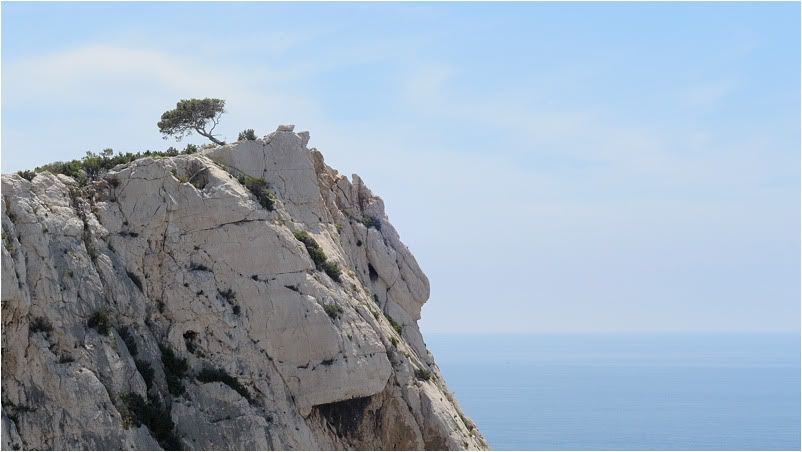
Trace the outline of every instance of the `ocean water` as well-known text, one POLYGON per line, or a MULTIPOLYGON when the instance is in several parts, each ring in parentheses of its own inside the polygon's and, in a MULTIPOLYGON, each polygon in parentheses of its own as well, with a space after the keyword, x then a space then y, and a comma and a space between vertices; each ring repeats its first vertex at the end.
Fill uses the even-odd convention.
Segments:
POLYGON ((426 334, 426 340, 448 384, 467 415, 473 419, 494 450, 800 450, 800 336, 796 334, 634 334, 599 334, 476 335, 426 334))

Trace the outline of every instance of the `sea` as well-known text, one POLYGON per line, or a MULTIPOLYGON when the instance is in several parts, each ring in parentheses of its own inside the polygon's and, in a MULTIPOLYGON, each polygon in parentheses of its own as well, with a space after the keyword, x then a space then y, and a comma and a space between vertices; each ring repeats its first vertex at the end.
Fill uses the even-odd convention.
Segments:
POLYGON ((463 411, 473 419, 493 450, 800 450, 800 334, 794 333, 562 333, 558 334, 425 334, 426 342, 463 411))

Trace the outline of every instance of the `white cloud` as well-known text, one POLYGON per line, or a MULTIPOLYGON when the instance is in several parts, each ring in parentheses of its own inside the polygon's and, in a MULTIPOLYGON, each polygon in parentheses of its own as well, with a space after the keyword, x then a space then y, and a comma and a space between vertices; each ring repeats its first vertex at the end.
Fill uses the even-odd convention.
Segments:
POLYGON ((87 96, 87 92, 82 90, 76 92, 75 88, 90 86, 95 83, 110 84, 123 91, 130 82, 141 84, 154 84, 162 88, 186 91, 204 91, 212 87, 230 84, 231 79, 207 67, 160 52, 151 50, 95 45, 42 56, 5 62, 4 84, 13 89, 6 90, 10 101, 53 100, 53 96, 87 96))

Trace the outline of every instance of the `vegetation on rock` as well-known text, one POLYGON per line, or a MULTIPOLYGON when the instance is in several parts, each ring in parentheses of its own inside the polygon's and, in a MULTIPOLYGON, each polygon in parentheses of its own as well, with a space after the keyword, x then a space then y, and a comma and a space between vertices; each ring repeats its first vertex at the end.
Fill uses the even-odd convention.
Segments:
POLYGON ((375 217, 371 216, 365 216, 362 220, 361 222, 368 228, 374 228, 380 231, 381 229, 381 220, 375 217))
POLYGON ((311 237, 306 231, 300 230, 293 230, 294 237, 304 244, 310 257, 313 261, 317 269, 325 272, 330 278, 336 282, 341 282, 341 270, 336 262, 328 261, 325 253, 313 237, 311 237))
POLYGON ((180 395, 184 393, 185 388, 181 380, 185 377, 189 367, 186 359, 178 357, 169 347, 160 345, 161 358, 164 368, 165 376, 169 392, 173 395, 180 395))
POLYGON ((241 131, 238 136, 238 141, 252 141, 257 139, 257 138, 255 134, 254 129, 246 129, 242 131, 241 131))
POLYGON ((174 137, 179 141, 193 131, 219 145, 226 144, 222 141, 217 139, 212 132, 218 124, 221 116, 224 112, 225 101, 221 99, 210 98, 194 99, 183 99, 178 102, 175 109, 164 112, 157 125, 164 138, 174 137))
POLYGON ((96 330, 99 334, 104 336, 109 334, 111 329, 111 320, 107 311, 103 310, 96 311, 88 320, 87 326, 96 330))
POLYGON ((243 176, 238 178, 238 181, 250 191, 258 200, 263 207, 269 211, 274 211, 275 196, 274 193, 270 190, 267 182, 262 179, 249 176, 243 176))
MULTIPOLYGON (((104 173, 118 165, 125 164, 146 157, 170 157, 197 153, 198 147, 189 143, 182 152, 172 147, 164 151, 153 151, 147 150, 143 152, 131 153, 132 152, 114 154, 111 148, 104 149, 99 155, 90 151, 81 159, 64 162, 60 161, 50 163, 34 168, 33 174, 48 171, 54 174, 63 174, 74 179, 82 186, 91 180, 98 180, 104 173)), ((33 179, 30 170, 18 172, 23 177, 33 179)), ((114 187, 118 185, 120 181, 114 182, 110 180, 109 184, 114 187)))
POLYGON ((339 305, 333 304, 324 304, 323 306, 324 310, 329 317, 333 320, 335 320, 341 316, 344 311, 339 305))
POLYGON ((422 381, 428 381, 430 380, 432 376, 431 372, 425 369, 415 369, 414 373, 416 378, 422 381))
POLYGON ((336 282, 341 282, 341 276, 342 272, 338 264, 329 260, 325 260, 321 266, 322 270, 333 280, 336 282))
POLYGON ((251 401, 251 397, 249 391, 236 379, 220 368, 214 368, 206 367, 200 371, 196 377, 198 381, 206 383, 211 382, 220 382, 232 388, 247 400, 251 401))
POLYGON ((32 181, 35 176, 36 172, 29 170, 24 170, 22 171, 18 171, 18 175, 23 178, 29 181, 32 181))
POLYGON ((400 335, 402 334, 402 326, 398 323, 391 317, 387 314, 385 312, 385 316, 395 331, 400 335))

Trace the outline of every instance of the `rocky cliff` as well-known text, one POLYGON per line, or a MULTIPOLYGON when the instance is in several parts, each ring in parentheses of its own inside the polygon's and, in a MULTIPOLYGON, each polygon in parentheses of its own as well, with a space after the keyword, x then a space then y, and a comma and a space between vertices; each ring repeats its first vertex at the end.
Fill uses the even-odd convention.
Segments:
POLYGON ((485 449, 485 441, 451 396, 416 324, 429 293, 429 282, 385 215, 383 203, 355 174, 350 181, 325 164, 320 152, 306 147, 309 135, 284 126, 264 138, 204 150, 196 154, 141 159, 116 167, 84 185, 65 175, 40 172, 29 180, 15 174, 2 177, 2 447, 10 449, 485 449))

